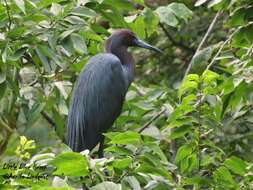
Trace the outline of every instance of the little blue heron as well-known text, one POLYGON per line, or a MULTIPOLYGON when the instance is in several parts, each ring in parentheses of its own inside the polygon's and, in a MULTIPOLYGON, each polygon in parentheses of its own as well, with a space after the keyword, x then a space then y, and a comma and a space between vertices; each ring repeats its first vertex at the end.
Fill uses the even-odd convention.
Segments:
POLYGON ((127 50, 131 45, 153 50, 157 52, 162 52, 157 48, 152 46, 138 39, 134 33, 127 29, 118 29, 112 33, 106 42, 106 53, 100 53, 90 58, 90 59, 82 71, 74 87, 68 119, 67 130, 67 143, 73 151, 78 152, 88 149, 91 150, 100 142, 99 150, 98 153, 99 157, 103 157, 103 145, 104 137, 102 133, 106 132, 113 124, 117 117, 120 115, 127 90, 133 80, 135 63, 132 56, 127 50))

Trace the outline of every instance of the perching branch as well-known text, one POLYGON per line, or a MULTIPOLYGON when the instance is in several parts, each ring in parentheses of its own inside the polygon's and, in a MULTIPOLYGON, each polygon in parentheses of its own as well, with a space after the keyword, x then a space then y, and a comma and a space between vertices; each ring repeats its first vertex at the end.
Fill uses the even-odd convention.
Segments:
POLYGON ((6 10, 8 18, 8 30, 10 30, 12 22, 10 15, 10 11, 9 13, 10 9, 10 7, 8 5, 7 0, 4 0, 6 8, 6 10))
POLYGON ((185 73, 184 78, 188 75, 192 67, 194 58, 195 58, 198 53, 202 48, 204 44, 207 40, 212 31, 212 30, 214 27, 219 17, 222 13, 223 12, 217 12, 217 14, 216 14, 208 28, 208 29, 200 43, 197 49, 190 62, 190 63, 187 68, 185 73))
POLYGON ((163 109, 150 119, 147 123, 143 125, 143 127, 139 130, 137 131, 140 133, 148 127, 149 127, 151 123, 157 119, 164 113, 165 113, 166 109, 165 108, 163 109))
POLYGON ((182 43, 175 41, 174 39, 169 33, 162 23, 159 23, 159 27, 160 26, 167 37, 174 45, 182 48, 188 51, 193 53, 194 51, 194 49, 189 47, 182 43))

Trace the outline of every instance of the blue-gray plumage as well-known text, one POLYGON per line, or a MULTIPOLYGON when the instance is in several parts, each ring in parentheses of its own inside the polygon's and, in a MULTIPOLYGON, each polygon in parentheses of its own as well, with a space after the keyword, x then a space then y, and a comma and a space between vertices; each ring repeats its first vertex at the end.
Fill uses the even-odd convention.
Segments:
POLYGON ((103 157, 103 137, 102 133, 106 132, 113 124, 117 117, 120 115, 127 90, 134 77, 134 68, 135 64, 132 55, 126 50, 130 46, 136 46, 154 50, 160 52, 160 50, 142 41, 137 39, 135 35, 130 30, 124 29, 120 29, 113 32, 106 42, 106 53, 102 53, 92 57, 88 62, 78 78, 77 82, 74 89, 68 117, 67 136, 68 145, 75 151, 79 152, 85 149, 92 150, 100 141, 99 156, 103 157))

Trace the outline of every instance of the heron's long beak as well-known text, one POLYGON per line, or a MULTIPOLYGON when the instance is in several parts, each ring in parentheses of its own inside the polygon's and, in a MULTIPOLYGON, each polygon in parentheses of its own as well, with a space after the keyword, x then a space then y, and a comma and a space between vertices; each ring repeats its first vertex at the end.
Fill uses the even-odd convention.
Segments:
POLYGON ((163 51, 158 48, 155 47, 150 45, 150 44, 147 43, 141 40, 138 39, 137 38, 135 42, 136 46, 148 49, 153 50, 160 53, 163 53, 163 51))

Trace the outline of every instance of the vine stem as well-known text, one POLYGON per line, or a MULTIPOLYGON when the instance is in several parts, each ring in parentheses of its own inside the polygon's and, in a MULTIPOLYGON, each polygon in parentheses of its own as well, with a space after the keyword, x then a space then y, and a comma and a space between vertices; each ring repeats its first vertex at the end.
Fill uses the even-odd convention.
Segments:
POLYGON ((7 0, 4 0, 6 8, 8 19, 8 30, 10 30, 12 22, 10 15, 10 7, 8 5, 7 0))
POLYGON ((196 49, 195 53, 192 58, 189 65, 188 66, 185 73, 184 78, 185 80, 185 78, 189 73, 192 67, 194 58, 198 55, 199 52, 202 48, 204 44, 207 40, 213 29, 219 17, 222 13, 220 10, 219 12, 217 12, 208 28, 208 29, 203 38, 198 46, 197 51, 196 49))
POLYGON ((200 83, 199 90, 200 88, 199 100, 200 102, 197 108, 198 112, 198 135, 197 139, 198 143, 197 145, 198 147, 198 169, 200 172, 201 166, 201 147, 200 149, 201 141, 201 112, 202 96, 202 88, 200 83))

